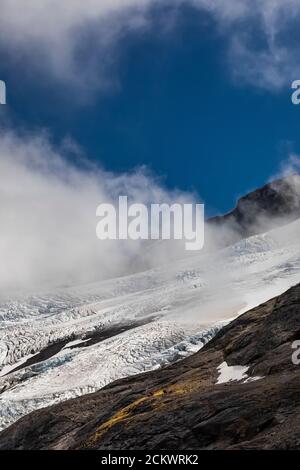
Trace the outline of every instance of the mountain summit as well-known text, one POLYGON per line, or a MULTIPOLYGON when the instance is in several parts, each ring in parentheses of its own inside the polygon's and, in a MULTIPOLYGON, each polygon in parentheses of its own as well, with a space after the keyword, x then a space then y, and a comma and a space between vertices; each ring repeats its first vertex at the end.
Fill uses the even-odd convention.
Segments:
POLYGON ((208 220, 213 226, 230 228, 236 235, 235 239, 248 237, 252 235, 265 232, 273 228, 295 220, 300 217, 300 174, 295 174, 285 178, 277 179, 247 194, 239 199, 235 208, 225 215, 214 217, 208 220))

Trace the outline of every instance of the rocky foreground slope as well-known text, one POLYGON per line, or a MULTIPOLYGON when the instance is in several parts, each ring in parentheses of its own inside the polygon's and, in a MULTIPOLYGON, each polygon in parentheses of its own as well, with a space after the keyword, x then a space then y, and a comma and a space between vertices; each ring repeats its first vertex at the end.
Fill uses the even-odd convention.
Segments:
POLYGON ((22 418, 0 434, 0 449, 210 449, 300 449, 300 366, 292 363, 292 342, 300 338, 300 284, 281 295, 242 315, 227 326, 199 352, 188 358, 163 369, 120 380, 95 393, 36 411, 22 418))

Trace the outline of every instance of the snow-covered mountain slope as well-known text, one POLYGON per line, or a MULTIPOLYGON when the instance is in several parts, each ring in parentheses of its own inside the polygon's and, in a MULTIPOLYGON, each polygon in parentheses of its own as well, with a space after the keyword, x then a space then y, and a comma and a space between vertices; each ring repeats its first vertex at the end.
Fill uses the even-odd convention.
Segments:
POLYGON ((90 285, 63 289, 53 293, 0 300, 0 390, 1 428, 5 427, 23 415, 37 408, 49 405, 71 397, 97 390, 115 379, 153 369, 177 360, 197 350, 211 338, 225 322, 254 306, 280 293, 300 281, 300 220, 265 234, 251 237, 225 249, 206 255, 200 253, 158 269, 90 285))

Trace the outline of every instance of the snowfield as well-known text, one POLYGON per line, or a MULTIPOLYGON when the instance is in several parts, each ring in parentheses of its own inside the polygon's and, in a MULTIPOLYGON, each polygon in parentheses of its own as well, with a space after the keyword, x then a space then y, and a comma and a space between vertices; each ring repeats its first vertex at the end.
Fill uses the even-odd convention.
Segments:
POLYGON ((224 324, 241 313, 279 294, 300 281, 300 220, 265 234, 251 237, 227 248, 209 254, 199 253, 163 267, 124 277, 84 286, 60 289, 53 293, 46 293, 15 298, 0 298, 0 429, 4 428, 32 410, 49 405, 83 394, 95 391, 116 379, 154 369, 178 360, 198 350, 215 335, 224 324))

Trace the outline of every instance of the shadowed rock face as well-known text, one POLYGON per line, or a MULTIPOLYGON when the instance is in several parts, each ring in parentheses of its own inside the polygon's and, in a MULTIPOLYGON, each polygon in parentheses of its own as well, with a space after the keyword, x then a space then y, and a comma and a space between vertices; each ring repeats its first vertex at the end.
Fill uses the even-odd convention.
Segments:
POLYGON ((236 238, 245 237, 264 232, 281 224, 287 223, 300 217, 300 175, 297 174, 283 179, 278 179, 250 193, 239 199, 236 207, 226 215, 214 217, 209 219, 209 223, 214 226, 231 228, 235 232, 236 238))
POLYGON ((36 411, 24 417, 0 434, 0 449, 7 449, 228 449, 300 449, 300 367, 293 364, 291 358, 293 351, 291 347, 293 341, 300 338, 300 284, 277 298, 273 299, 241 316, 226 327, 198 353, 180 362, 160 370, 120 380, 97 392, 47 408, 36 411), (241 380, 217 383, 220 378, 219 367, 225 360, 228 366, 248 366, 247 374, 241 380))

